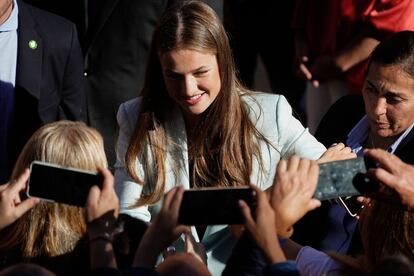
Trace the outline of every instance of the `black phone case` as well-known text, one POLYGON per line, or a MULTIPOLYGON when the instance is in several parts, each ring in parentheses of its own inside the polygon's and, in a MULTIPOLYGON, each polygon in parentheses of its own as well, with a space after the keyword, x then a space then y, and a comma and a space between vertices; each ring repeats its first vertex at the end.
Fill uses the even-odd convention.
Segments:
POLYGON ((247 203, 253 212, 255 208, 253 190, 250 188, 227 188, 222 189, 200 189, 188 190, 184 192, 182 202, 180 208, 178 221, 180 224, 191 225, 209 225, 232 224, 244 224, 244 219, 237 201, 241 199, 247 203))
POLYGON ((91 187, 95 185, 102 187, 103 178, 101 175, 72 168, 66 168, 59 166, 36 161, 32 163, 27 193, 28 196, 33 197, 37 197, 48 201, 67 204, 77 206, 84 207, 91 187))
POLYGON ((326 200, 341 197, 360 195, 361 191, 356 188, 354 184, 358 183, 359 184, 361 180, 361 176, 365 175, 366 171, 367 171, 364 158, 362 156, 354 159, 339 161, 324 163, 320 165, 320 170, 318 184, 314 197, 320 200, 326 200))

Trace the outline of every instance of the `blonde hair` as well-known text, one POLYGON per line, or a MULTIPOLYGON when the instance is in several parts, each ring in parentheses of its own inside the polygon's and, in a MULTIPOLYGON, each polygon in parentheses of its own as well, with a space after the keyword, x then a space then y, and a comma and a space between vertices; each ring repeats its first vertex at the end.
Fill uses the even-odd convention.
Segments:
MULTIPOLYGON (((28 259, 39 256, 46 256, 51 257, 61 255, 72 251, 78 241, 87 231, 82 208, 63 204, 41 202, 29 211, 13 224, 2 232, 0 239, 0 251, 4 252, 20 244, 23 258, 28 259)), ((12 179, 16 179, 30 165, 32 161, 37 160, 80 169, 95 171, 100 167, 107 167, 107 162, 104 151, 102 137, 97 131, 80 122, 60 121, 43 126, 35 132, 26 144, 15 165, 12 175, 12 179)))
POLYGON ((166 123, 169 119, 168 112, 173 109, 174 103, 169 97, 163 79, 159 56, 168 52, 178 49, 189 49, 202 52, 215 53, 220 73, 221 89, 214 101, 204 113, 194 133, 198 133, 191 142, 189 149, 189 160, 193 165, 190 171, 190 178, 194 187, 231 186, 242 186, 249 185, 254 156, 259 163, 259 168, 263 168, 259 144, 260 140, 268 142, 256 129, 249 117, 249 107, 243 102, 241 93, 249 95, 248 91, 238 81, 228 38, 219 18, 209 6, 201 1, 186 1, 165 12, 154 33, 150 57, 147 68, 146 79, 142 93, 143 97, 141 110, 125 158, 126 165, 128 172, 135 181, 147 188, 140 198, 133 207, 156 203, 163 196, 165 187, 165 165, 168 136, 166 132, 166 123), (155 168, 155 178, 153 187, 148 187, 145 179, 139 175, 136 164, 138 158, 146 168, 155 168), (154 161, 154 165, 148 164, 149 154, 154 161), (151 148, 148 153, 146 147, 151 148))

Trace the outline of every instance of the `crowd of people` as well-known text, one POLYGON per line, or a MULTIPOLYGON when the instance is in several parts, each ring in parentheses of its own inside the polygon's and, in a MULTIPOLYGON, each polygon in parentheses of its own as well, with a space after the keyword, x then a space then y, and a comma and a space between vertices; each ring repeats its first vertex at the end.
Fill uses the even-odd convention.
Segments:
MULTIPOLYGON (((161 4, 141 2, 157 11, 150 16, 151 25, 146 26, 143 42, 131 41, 132 25, 124 29, 120 20, 146 16, 124 1, 84 2, 86 21, 76 27, 66 19, 31 6, 19 0, 0 0, 0 182, 0 215, 0 275, 323 275, 327 274, 414 275, 414 154, 414 8, 414 1, 358 1, 326 6, 326 10, 334 10, 330 18, 318 17, 309 1, 296 1, 296 8, 291 7, 293 27, 298 33, 294 44, 292 32, 292 69, 296 66, 298 74, 307 81, 307 97, 324 104, 317 117, 310 116, 311 131, 297 118, 286 96, 253 90, 248 72, 243 73, 240 51, 234 64, 232 48, 243 50, 236 37, 228 36, 221 19, 210 6, 199 0, 166 1, 161 4), (244 225, 180 225, 179 212, 185 189, 251 187, 255 208, 240 199, 237 203, 244 220, 244 225), (32 161, 45 162, 64 167, 97 173, 104 179, 91 188, 84 207, 48 201, 26 195, 32 161), (372 165, 365 172, 366 185, 376 183, 377 190, 355 197, 340 197, 335 200, 321 201, 313 197, 318 185, 320 164, 364 157, 372 165), (344 83, 354 72, 360 75, 360 93, 347 95, 344 83), (328 29, 322 44, 318 44, 314 29, 319 23, 328 29), (117 36, 111 43, 98 47, 98 34, 104 36, 111 32, 117 36), (336 91, 339 96, 326 103, 323 89, 336 91), (83 26, 82 41, 86 63, 82 65, 82 52, 78 39, 79 26, 83 26), (116 118, 118 125, 116 144, 112 145, 113 122, 116 118), (346 36, 344 42, 334 35, 333 24, 346 36), (136 69, 135 47, 144 49, 136 69), (351 204, 359 207, 355 215, 350 210, 351 204), (116 117, 112 112, 114 106, 119 107, 116 117), (106 21, 93 21, 93 15, 106 21), (115 59, 108 52, 119 53, 115 59), (119 93, 120 97, 105 96, 119 93)), ((228 17, 240 2, 229 1, 224 13, 228 17)), ((273 86, 289 89, 289 83, 278 84, 275 76, 273 86)), ((236 35, 241 35, 240 29, 230 24, 236 35)), ((233 24, 247 23, 234 19, 233 24)), ((272 68, 274 60, 267 63, 272 68)))

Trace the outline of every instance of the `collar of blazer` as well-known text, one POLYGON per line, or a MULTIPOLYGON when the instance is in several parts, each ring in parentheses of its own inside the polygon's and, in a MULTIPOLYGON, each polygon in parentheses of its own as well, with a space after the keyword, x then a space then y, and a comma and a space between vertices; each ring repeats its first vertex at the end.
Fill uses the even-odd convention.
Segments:
POLYGON ((414 128, 412 128, 410 132, 407 135, 400 143, 394 153, 397 156, 405 162, 410 164, 414 164, 414 128))
POLYGON ((37 30, 37 24, 28 6, 21 1, 17 0, 19 10, 18 19, 19 17, 18 28, 18 52, 16 74, 16 89, 23 89, 33 96, 38 99, 40 94, 40 89, 42 74, 42 64, 43 50, 42 39, 37 30))

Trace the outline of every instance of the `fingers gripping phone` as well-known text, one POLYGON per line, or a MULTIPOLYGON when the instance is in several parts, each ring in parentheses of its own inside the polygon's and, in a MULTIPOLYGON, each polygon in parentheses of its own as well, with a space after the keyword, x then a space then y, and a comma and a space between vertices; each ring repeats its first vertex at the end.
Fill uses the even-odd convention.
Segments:
POLYGON ((37 161, 33 161, 30 167, 30 174, 27 192, 28 197, 36 197, 51 202, 55 202, 84 207, 86 202, 91 187, 96 185, 102 189, 103 178, 101 175, 89 171, 65 167, 49 163, 37 161))
POLYGON ((187 190, 184 192, 182 202, 180 208, 178 221, 180 224, 191 225, 207 225, 230 224, 242 224, 245 222, 238 203, 240 199, 245 201, 253 213, 255 209, 255 205, 254 190, 248 187, 230 187, 228 188, 208 188, 187 190))

